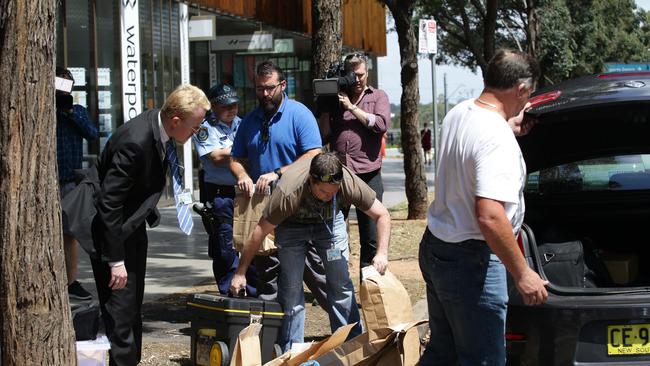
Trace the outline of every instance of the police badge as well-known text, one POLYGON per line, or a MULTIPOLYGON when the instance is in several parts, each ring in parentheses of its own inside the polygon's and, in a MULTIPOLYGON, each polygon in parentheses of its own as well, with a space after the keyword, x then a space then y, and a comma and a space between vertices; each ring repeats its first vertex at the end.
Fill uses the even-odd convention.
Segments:
POLYGON ((208 129, 205 127, 200 127, 198 132, 197 134, 197 138, 200 142, 204 142, 208 140, 209 134, 208 129))

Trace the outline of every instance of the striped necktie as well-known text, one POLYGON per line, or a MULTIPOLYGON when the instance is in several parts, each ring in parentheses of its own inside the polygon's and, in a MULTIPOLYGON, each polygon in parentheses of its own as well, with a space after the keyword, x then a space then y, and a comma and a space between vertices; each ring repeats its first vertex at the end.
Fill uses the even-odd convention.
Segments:
POLYGON ((174 195, 178 221, 180 229, 187 235, 190 235, 193 227, 193 222, 189 208, 189 205, 184 204, 180 201, 179 196, 183 191, 180 171, 174 142, 170 139, 167 143, 166 152, 166 157, 169 164, 174 195))

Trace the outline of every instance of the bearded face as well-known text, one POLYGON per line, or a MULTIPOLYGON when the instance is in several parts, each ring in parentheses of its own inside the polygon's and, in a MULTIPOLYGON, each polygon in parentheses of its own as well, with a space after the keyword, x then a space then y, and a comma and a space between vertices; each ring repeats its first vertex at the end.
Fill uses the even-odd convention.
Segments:
POLYGON ((255 82, 255 89, 259 104, 262 108, 267 116, 271 116, 276 112, 283 100, 283 95, 286 85, 286 81, 280 81, 277 72, 274 72, 269 75, 257 75, 255 82))

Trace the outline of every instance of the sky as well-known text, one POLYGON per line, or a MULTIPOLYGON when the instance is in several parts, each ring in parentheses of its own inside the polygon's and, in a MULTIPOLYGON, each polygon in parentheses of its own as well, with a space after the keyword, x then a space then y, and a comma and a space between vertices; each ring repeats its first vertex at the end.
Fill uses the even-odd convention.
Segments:
MULTIPOLYGON (((446 73, 448 100, 454 103, 458 100, 468 99, 479 95, 483 87, 482 77, 474 73, 470 69, 456 66, 436 65, 436 95, 443 93, 444 77, 446 73)), ((386 36, 387 48, 387 56, 377 58, 378 81, 377 86, 388 94, 389 99, 392 104, 400 104, 401 91, 402 91, 400 75, 401 68, 397 35, 396 31, 389 31, 386 36)), ((420 103, 425 104, 432 103, 432 83, 431 62, 429 58, 420 57, 418 64, 420 103)), ((394 28, 392 24, 387 24, 387 29, 394 28)), ((392 23, 390 16, 387 21, 392 23)))
MULTIPOLYGON (((473 73, 470 69, 458 66, 436 65, 436 94, 443 94, 444 76, 446 74, 448 101, 453 103, 479 95, 483 87, 482 77, 478 74, 473 73)), ((392 104, 400 104, 401 90, 399 45, 397 38, 397 32, 389 31, 386 36, 387 48, 387 56, 377 58, 378 79, 377 86, 388 94, 389 99, 392 104)), ((425 105, 432 102, 432 88, 431 65, 430 59, 421 57, 418 63, 420 102, 425 105)), ((650 11, 650 0, 636 0, 637 6, 650 11)), ((387 15, 387 29, 393 29, 392 20, 387 15)))

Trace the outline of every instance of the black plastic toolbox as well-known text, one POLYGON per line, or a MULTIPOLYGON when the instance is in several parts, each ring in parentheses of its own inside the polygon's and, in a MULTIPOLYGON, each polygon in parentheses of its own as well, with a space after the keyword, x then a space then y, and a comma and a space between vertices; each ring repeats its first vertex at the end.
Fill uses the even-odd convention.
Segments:
POLYGON ((196 366, 228 365, 230 361, 230 353, 234 348, 239 332, 252 323, 261 323, 260 341, 262 357, 262 362, 268 362, 274 358, 274 347, 284 314, 280 305, 274 301, 265 301, 254 298, 242 297, 229 297, 224 295, 207 293, 189 295, 187 299, 187 310, 190 316, 191 326, 191 360, 196 366))

